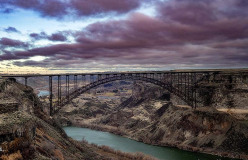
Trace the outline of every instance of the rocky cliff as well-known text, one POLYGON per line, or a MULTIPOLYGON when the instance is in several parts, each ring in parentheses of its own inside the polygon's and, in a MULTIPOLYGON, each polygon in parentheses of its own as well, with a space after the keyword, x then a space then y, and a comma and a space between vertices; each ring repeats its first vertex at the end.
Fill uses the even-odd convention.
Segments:
MULTIPOLYGON (((147 89, 142 85, 137 85, 136 89, 138 92, 120 105, 110 107, 105 105, 106 112, 99 112, 100 110, 104 110, 101 106, 101 102, 93 100, 81 103, 76 107, 68 105, 63 108, 57 116, 58 121, 63 125, 77 125, 111 132, 125 136, 140 141, 150 144, 175 147, 186 150, 209 153, 228 157, 232 157, 244 159, 248 159, 248 124, 246 119, 238 119, 231 114, 218 111, 214 106, 202 107, 195 110, 189 107, 179 106, 174 105, 169 101, 170 97, 166 91, 159 92, 157 87, 151 86, 147 89), (74 112, 76 111, 83 110, 87 109, 92 114, 85 116, 86 112, 74 112), (96 104, 92 106, 86 106, 87 103, 96 104)), ((79 102, 80 97, 76 100, 79 102)))
MULTIPOLYGON (((58 126, 55 120, 43 111, 46 106, 42 105, 37 97, 34 93, 32 88, 23 85, 16 82, 15 79, 0 79, 0 159, 7 160, 27 160, 31 159, 44 160, 91 160, 124 159, 128 160, 135 159, 136 156, 129 154, 125 154, 108 149, 99 147, 82 142, 77 142, 67 137, 63 130, 58 126)), ((137 158, 149 160, 150 159, 142 155, 137 158)))

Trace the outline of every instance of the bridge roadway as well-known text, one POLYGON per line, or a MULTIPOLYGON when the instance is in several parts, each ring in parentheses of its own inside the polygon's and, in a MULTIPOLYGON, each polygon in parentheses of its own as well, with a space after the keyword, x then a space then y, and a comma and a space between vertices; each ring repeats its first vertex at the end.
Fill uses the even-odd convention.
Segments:
POLYGON ((100 85, 108 83, 119 80, 138 80, 154 84, 163 88, 173 94, 177 96, 187 104, 193 107, 191 108, 196 108, 199 103, 202 103, 197 98, 198 95, 199 85, 203 83, 207 84, 208 83, 227 83, 231 84, 236 83, 248 83, 248 70, 235 71, 231 71, 213 70, 211 71, 199 70, 197 71, 164 71, 126 72, 119 72, 97 73, 81 73, 59 74, 25 74, 5 75, 1 75, 1 77, 6 78, 14 78, 21 77, 25 79, 25 85, 27 86, 28 78, 35 77, 49 77, 49 88, 50 114, 52 115, 75 98, 87 91, 100 85), (57 81, 57 101, 54 102, 53 85, 53 81, 57 81), (65 80, 65 95, 63 98, 62 89, 62 76, 65 80), (81 76, 83 82, 85 82, 83 86, 78 87, 78 77, 81 76), (73 90, 70 90, 70 82, 72 75, 74 85, 73 90), (86 84, 87 78, 88 78, 90 83, 86 84))

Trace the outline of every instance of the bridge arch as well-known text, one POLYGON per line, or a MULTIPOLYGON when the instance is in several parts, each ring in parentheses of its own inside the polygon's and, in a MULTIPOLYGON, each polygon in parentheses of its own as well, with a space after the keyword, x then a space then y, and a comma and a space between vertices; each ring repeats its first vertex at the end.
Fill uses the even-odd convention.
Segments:
POLYGON ((96 81, 93 82, 81 87, 70 93, 69 97, 66 98, 62 100, 62 103, 58 106, 60 107, 54 107, 59 109, 67 104, 82 94, 88 91, 101 85, 109 83, 114 81, 123 80, 139 80, 141 81, 150 83, 161 87, 165 89, 171 93, 177 96, 181 99, 186 103, 191 106, 192 106, 192 101, 191 97, 186 97, 184 93, 179 90, 175 87, 173 85, 172 81, 162 81, 164 80, 149 77, 139 74, 118 74, 114 75, 110 76, 112 77, 101 78, 96 81))

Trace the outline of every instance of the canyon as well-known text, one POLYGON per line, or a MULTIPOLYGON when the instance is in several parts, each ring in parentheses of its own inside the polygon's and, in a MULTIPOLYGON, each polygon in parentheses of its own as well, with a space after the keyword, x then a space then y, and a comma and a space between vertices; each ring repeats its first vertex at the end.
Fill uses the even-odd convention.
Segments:
MULTIPOLYGON (((170 147, 197 153, 203 153, 215 155, 232 159, 248 159, 248 87, 247 83, 233 83, 229 80, 222 83, 200 83, 197 87, 197 101, 202 102, 197 108, 193 108, 183 101, 179 97, 165 89, 150 83, 137 80, 133 81, 127 80, 120 80, 108 83, 94 89, 92 89, 74 99, 53 115, 49 115, 49 97, 45 94, 37 96, 38 92, 47 93, 46 87, 41 87, 45 85, 46 79, 39 78, 35 80, 35 77, 30 84, 31 87, 23 85, 19 79, 11 78, 2 78, 0 82, 0 123, 1 127, 0 132, 0 153, 1 159, 139 159, 156 159, 140 153, 124 153, 112 149, 106 146, 98 146, 94 144, 90 144, 84 140, 80 141, 76 141, 67 136, 63 128, 72 126, 77 127, 89 128, 94 130, 105 131, 137 141, 152 145, 164 147, 170 147)), ((56 85, 53 90, 57 91, 56 85)))

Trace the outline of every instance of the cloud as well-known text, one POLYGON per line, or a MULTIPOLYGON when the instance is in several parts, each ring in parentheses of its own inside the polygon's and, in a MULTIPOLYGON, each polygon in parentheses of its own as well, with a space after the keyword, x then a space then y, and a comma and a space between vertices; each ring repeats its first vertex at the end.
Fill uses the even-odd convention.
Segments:
POLYGON ((20 31, 19 31, 14 27, 7 27, 9 28, 5 28, 4 31, 10 33, 14 32, 15 33, 20 33, 20 31))
POLYGON ((0 39, 0 45, 4 47, 28 47, 28 44, 24 42, 17 40, 11 39, 4 37, 0 39))
POLYGON ((29 60, 28 60, 24 62, 20 62, 18 61, 14 62, 14 65, 21 66, 37 66, 35 67, 39 66, 46 67, 44 65, 45 61, 41 62, 29 60))
POLYGON ((113 12, 121 14, 126 13, 139 7, 140 6, 142 1, 140 0, 124 0, 120 1, 114 0, 93 0, 89 1, 75 0, 71 0, 71 7, 75 10, 77 15, 84 16, 97 15, 110 12, 113 12))
POLYGON ((183 0, 173 0, 166 2, 162 2, 157 7, 160 12, 160 19, 169 24, 176 27, 184 27, 184 30, 180 32, 176 29, 174 30, 177 32, 170 32, 176 36, 188 40, 187 38, 198 40, 207 40, 217 38, 221 40, 226 39, 233 39, 244 38, 248 36, 248 31, 246 28, 248 24, 248 7, 241 7, 240 5, 244 0, 229 0, 225 1, 221 0, 207 0, 203 1, 183 0), (191 31, 185 30, 186 29, 191 29, 191 31))
POLYGON ((14 54, 10 51, 4 50, 2 50, 2 53, 4 54, 0 55, 0 59, 1 61, 8 60, 17 60, 20 58, 14 54))
POLYGON ((58 18, 62 17, 66 14, 68 13, 67 10, 67 5, 66 3, 59 0, 51 0, 47 1, 41 0, 24 0, 26 1, 20 0, 0 0, 1 6, 6 8, 10 6, 14 8, 19 8, 31 10, 38 12, 42 15, 40 16, 49 17, 58 17, 58 18))
MULTIPOLYGON (((14 10, 10 8, 2 8, 0 9, 0 13, 9 14, 14 12, 14 10)), ((0 6, 1 7, 1 4, 0 6)))
POLYGON ((55 33, 53 34, 47 38, 51 41, 66 41, 67 40, 66 36, 61 33, 55 33))
MULTIPOLYGON (((44 56, 48 58, 36 65, 51 66, 68 66, 85 65, 92 66, 100 65, 104 66, 133 65, 148 66, 152 65, 169 66, 202 66, 207 67, 216 66, 225 67, 244 66, 248 67, 248 54, 247 50, 248 32, 248 25, 247 2, 240 0, 208 0, 204 1, 184 0, 172 0, 168 1, 161 1, 157 3, 158 14, 154 17, 139 13, 132 13, 128 18, 121 20, 111 20, 95 23, 88 26, 83 30, 74 33, 75 43, 60 44, 43 47, 39 47, 24 51, 13 52, 0 56, 2 60, 12 58, 28 59, 33 56, 44 56)), ((19 62, 15 65, 33 65, 37 62, 19 62)), ((40 38, 40 34, 31 36, 40 38)), ((45 34, 45 38, 49 37, 45 34)))
POLYGON ((34 40, 48 39, 47 38, 47 34, 44 32, 40 32, 42 33, 32 33, 28 35, 34 40))
POLYGON ((34 40, 38 40, 47 39, 51 41, 67 41, 67 37, 66 37, 68 34, 68 32, 60 32, 54 33, 50 35, 48 35, 44 32, 40 32, 42 33, 32 33, 28 35, 34 40))
POLYGON ((36 12, 40 13, 41 16, 46 17, 65 18, 63 17, 74 15, 74 17, 83 16, 91 16, 102 15, 108 13, 113 13, 122 14, 138 8, 145 2, 150 0, 125 0, 121 1, 113 0, 92 0, 88 1, 82 0, 67 0, 69 1, 53 0, 46 1, 42 0, 24 0, 26 1, 20 0, 0 0, 1 6, 6 9, 11 6, 12 7, 19 8, 36 11, 36 12))

